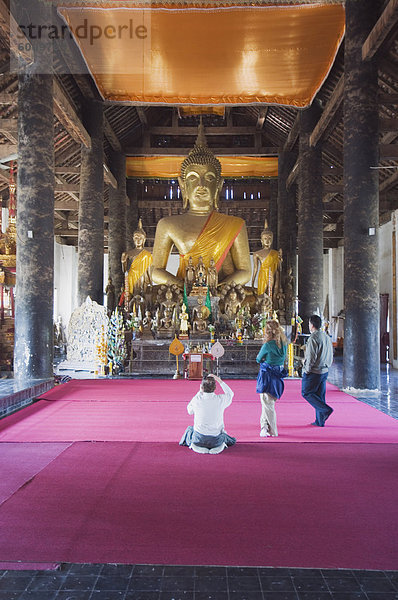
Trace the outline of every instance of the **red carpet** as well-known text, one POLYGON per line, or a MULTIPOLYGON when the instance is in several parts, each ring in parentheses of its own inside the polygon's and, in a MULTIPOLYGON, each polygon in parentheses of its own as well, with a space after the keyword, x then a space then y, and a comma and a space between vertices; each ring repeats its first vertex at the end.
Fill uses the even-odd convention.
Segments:
MULTIPOLYGON (((73 380, 46 393, 40 402, 0 421, 0 441, 14 442, 21 441, 25 442, 103 441, 175 442, 179 440, 187 425, 194 421, 186 412, 186 405, 198 389, 198 382, 165 380, 73 380)), ((296 442, 398 443, 398 421, 340 391, 329 383, 327 391, 327 401, 335 410, 324 429, 308 425, 314 420, 314 411, 300 395, 301 380, 286 380, 285 394, 277 403, 279 438, 259 439, 260 402, 255 391, 255 381, 242 380, 229 382, 235 393, 233 404, 225 413, 226 430, 241 442, 259 442, 263 443, 296 442)))
POLYGON ((0 508, 0 561, 51 562, 59 561, 221 565, 255 565, 328 568, 394 569, 397 565, 398 538, 396 504, 397 488, 396 470, 398 446, 385 444, 239 444, 218 456, 198 455, 175 444, 109 443, 76 443, 62 453, 0 508))
POLYGON ((83 562, 271 566, 329 568, 396 569, 398 523, 396 514, 398 445, 398 422, 328 385, 327 401, 336 409, 323 430, 309 426, 315 412, 300 396, 300 381, 286 381, 286 392, 277 405, 280 438, 259 439, 260 406, 254 381, 231 381, 236 397, 226 413, 226 429, 239 440, 236 446, 217 456, 198 455, 176 443, 192 418, 186 413, 186 404, 198 389, 198 382, 139 380, 76 380, 53 389, 38 402, 0 421, 1 478, 0 491, 0 567, 17 568, 19 564, 53 565, 60 562, 83 562))
POLYGON ((22 486, 44 468, 71 444, 66 443, 48 444, 5 443, 1 445, 0 458, 0 505, 11 496, 22 486))

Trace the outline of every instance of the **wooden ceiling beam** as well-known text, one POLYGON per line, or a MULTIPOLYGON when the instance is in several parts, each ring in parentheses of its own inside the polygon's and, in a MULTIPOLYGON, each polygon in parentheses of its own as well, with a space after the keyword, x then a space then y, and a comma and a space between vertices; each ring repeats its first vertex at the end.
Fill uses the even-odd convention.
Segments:
POLYGON ((54 170, 55 174, 63 175, 64 174, 76 174, 80 175, 80 170, 81 172, 80 166, 69 166, 71 167, 65 166, 56 166, 54 170))
POLYGON ((117 181, 110 169, 108 165, 105 162, 103 166, 104 168, 104 181, 110 185, 115 189, 117 189, 118 185, 117 181))
POLYGON ((267 116, 268 110, 268 106, 267 106, 263 108, 260 108, 257 119, 256 127, 254 128, 258 131, 262 131, 267 116))
POLYGON ((378 95, 378 100, 379 104, 388 106, 393 105, 398 105, 398 93, 382 93, 378 95))
POLYGON ((16 159, 18 152, 18 146, 17 144, 7 143, 9 144, 4 144, 0 145, 0 161, 5 162, 16 159))
POLYGON ((380 184, 379 188, 379 192, 382 192, 386 191, 397 184, 398 182, 398 168, 394 173, 380 184))
MULTIPOLYGON (((216 155, 240 156, 244 155, 261 156, 277 156, 279 152, 278 147, 262 147, 258 148, 252 147, 237 147, 210 147, 211 151, 216 155)), ((141 146, 139 147, 126 148, 126 156, 162 156, 166 155, 173 156, 186 156, 191 148, 176 148, 166 147, 168 148, 151 147, 145 148, 141 146)))
MULTIPOLYGON (((379 131, 382 132, 389 132, 391 131, 398 132, 398 118, 385 118, 381 117, 379 120, 379 131)), ((0 121, 0 126, 1 124, 1 119, 0 121)), ((2 120, 5 121, 7 120, 2 120)))
MULTIPOLYGON (((88 72, 87 68, 76 48, 73 52, 74 45, 67 45, 60 40, 55 42, 58 49, 69 72, 73 77, 80 91, 83 98, 88 98, 96 100, 100 99, 98 92, 92 83, 92 79, 88 72)), ((108 141, 113 150, 118 152, 122 151, 120 143, 105 114, 104 117, 104 135, 108 141)), ((64 24, 58 16, 59 22, 61 28, 64 24)))
POLYGON ((394 160, 398 159, 398 145, 396 144, 379 144, 379 152, 380 160, 394 160))
POLYGON ((55 200, 54 205, 54 209, 57 211, 78 211, 79 207, 78 203, 70 200, 55 200))
POLYGON ((343 168, 338 167, 334 167, 332 168, 324 166, 322 171, 322 175, 325 176, 335 176, 342 177, 343 175, 343 168))
POLYGON ((298 158, 292 169, 286 181, 286 187, 288 190, 295 181, 298 175, 299 171, 299 160, 298 158))
POLYGON ((0 0, 0 30, 3 34, 4 39, 9 42, 9 50, 16 58, 26 64, 31 64, 34 59, 32 46, 18 25, 6 4, 4 0, 0 0))
POLYGON ((147 127, 148 126, 148 122, 147 117, 145 110, 142 106, 136 106, 136 109, 137 115, 141 123, 144 127, 147 127))
POLYGON ((327 202, 329 203, 324 203, 323 208, 323 212, 326 213, 343 213, 344 209, 344 205, 342 203, 334 202, 327 202))
POLYGON ((7 135, 9 133, 13 135, 17 136, 18 132, 18 122, 17 118, 0 118, 0 132, 7 135))
POLYGON ((11 93, 3 92, 1 93, 0 94, 0 105, 15 104, 17 103, 18 98, 18 94, 16 93, 11 93))
POLYGON ((343 100, 344 84, 344 73, 340 78, 324 110, 317 124, 314 128, 312 133, 310 136, 310 146, 316 146, 328 129, 340 106, 343 100))
POLYGON ((295 120, 286 140, 285 145, 284 143, 283 150, 284 152, 288 152, 292 150, 298 138, 299 134, 299 113, 297 113, 295 120))
MULTIPOLYGON (((75 229, 63 228, 61 229, 54 229, 54 235, 64 237, 68 237, 77 238, 79 233, 78 229, 75 229)), ((104 230, 104 237, 106 237, 107 239, 108 234, 107 230, 104 230)))
POLYGON ((76 194, 80 192, 80 185, 75 183, 72 184, 64 182, 59 182, 61 183, 56 183, 54 187, 54 192, 57 193, 72 193, 76 194))
MULTIPOLYGON (((226 209, 240 210, 267 209, 269 199, 254 201, 252 200, 248 201, 244 200, 240 201, 220 201, 219 207, 222 212, 226 209)), ((169 209, 180 210, 182 206, 182 200, 177 200, 169 201, 160 199, 158 200, 138 200, 138 207, 142 209, 169 209)))
POLYGON ((106 116, 104 114, 104 135, 105 137, 108 141, 110 145, 115 152, 122 153, 122 148, 120 143, 106 116))
MULTIPOLYGON (((180 126, 155 126, 148 129, 148 133, 151 135, 161 135, 184 136, 191 136, 196 137, 198 134, 198 127, 180 126)), ((244 135, 254 135, 258 133, 258 129, 254 127, 235 126, 231 128, 227 127, 207 127, 205 130, 206 137, 215 136, 244 135)))
POLYGON ((81 143, 87 148, 91 148, 91 137, 83 125, 70 101, 62 89, 59 83, 54 78, 53 86, 54 108, 54 112, 58 119, 71 136, 77 143, 81 143))
POLYGON ((382 46, 388 36, 398 22, 398 0, 389 0, 389 1, 380 17, 369 34, 362 47, 362 60, 367 61, 373 58, 378 51, 382 46))
POLYGON ((343 181, 339 183, 327 184, 323 184, 323 192, 326 193, 342 193, 344 190, 344 186, 343 181))

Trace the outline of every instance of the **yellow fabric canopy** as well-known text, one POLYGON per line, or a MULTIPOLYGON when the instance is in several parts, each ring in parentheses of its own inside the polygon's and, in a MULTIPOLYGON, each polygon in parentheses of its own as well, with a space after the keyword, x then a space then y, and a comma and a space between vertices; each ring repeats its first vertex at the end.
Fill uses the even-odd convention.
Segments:
POLYGON ((222 6, 205 8, 158 6, 151 8, 131 8, 131 2, 121 2, 110 8, 99 8, 98 3, 64 7, 57 9, 69 26, 103 97, 108 100, 138 103, 162 103, 203 105, 259 103, 270 103, 303 107, 309 105, 328 74, 344 34, 344 8, 341 4, 265 5, 222 6))
MULTIPOLYGON (((126 177, 153 179, 159 178, 170 179, 177 178, 180 174, 180 168, 185 156, 161 156, 157 157, 145 156, 131 156, 126 158, 126 177)), ((222 169, 222 176, 226 178, 251 177, 259 178, 262 177, 278 177, 278 157, 234 156, 218 156, 222 169)))

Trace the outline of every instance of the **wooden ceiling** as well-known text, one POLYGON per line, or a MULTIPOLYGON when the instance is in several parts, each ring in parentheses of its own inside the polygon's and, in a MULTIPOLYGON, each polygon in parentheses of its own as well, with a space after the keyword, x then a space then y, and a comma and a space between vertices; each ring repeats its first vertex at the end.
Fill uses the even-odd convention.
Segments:
MULTIPOLYGON (((87 133, 81 123, 81 107, 85 98, 101 99, 89 73, 82 73, 82 61, 77 49, 67 50, 54 42, 54 128, 56 185, 55 198, 55 233, 60 243, 77 245, 80 159, 81 144, 87 144, 87 133)), ((392 210, 398 209, 398 79, 398 0, 388 0, 380 7, 380 17, 363 47, 363 58, 376 57, 379 67, 379 100, 380 132, 379 163, 373 166, 379 170, 380 223, 388 221, 392 210)), ((104 107, 105 123, 104 150, 107 164, 113 151, 133 155, 186 154, 193 145, 199 117, 181 117, 176 106, 139 106, 106 102, 104 107)), ((208 144, 216 154, 255 154, 276 155, 284 149, 298 154, 298 108, 262 104, 248 106, 239 105, 226 108, 225 116, 209 115, 203 117, 208 144)), ((311 136, 311 145, 322 141, 323 155, 324 248, 336 247, 343 238, 343 113, 344 47, 343 43, 328 77, 315 99, 323 109, 322 115, 311 136)), ((16 74, 10 72, 9 19, 7 4, 0 0, 0 194, 4 205, 7 205, 10 161, 17 158, 17 103, 18 83, 16 74)), ((219 210, 243 217, 247 224, 252 252, 258 248, 265 217, 269 217, 269 199, 275 195, 275 183, 268 179, 250 180, 226 180, 219 210)), ((177 197, 177 182, 152 180, 136 182, 139 211, 148 237, 148 246, 152 245, 157 222, 161 217, 182 211, 181 202, 177 197)), ((106 163, 104 169, 104 205, 105 225, 104 246, 107 250, 108 187, 116 183, 106 163)), ((299 166, 297 161, 287 182, 295 189, 299 166)))

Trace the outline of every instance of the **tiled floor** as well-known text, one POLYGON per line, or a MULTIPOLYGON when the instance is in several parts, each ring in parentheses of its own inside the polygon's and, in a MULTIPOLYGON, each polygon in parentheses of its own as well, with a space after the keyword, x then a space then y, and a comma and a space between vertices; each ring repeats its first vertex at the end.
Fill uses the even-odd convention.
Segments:
POLYGON ((398 572, 269 568, 207 567, 139 565, 63 565, 56 571, 37 572, 33 571, 0 571, 0 600, 188 600, 396 600, 398 596, 398 572))
MULTIPOLYGON (((56 571, 0 571, 0 600, 398 600, 398 571, 365 571, 310 569, 225 567, 130 565, 62 564, 56 571)), ((382 365, 381 370, 382 392, 378 396, 359 399, 398 419, 398 371, 382 365)), ((337 356, 329 374, 329 381, 340 388, 342 384, 342 358, 337 356)), ((7 391, 7 379, 0 382, 0 396, 7 391)))
MULTIPOLYGON (((379 394, 367 397, 362 395, 358 396, 358 399, 393 417, 398 419, 398 370, 390 368, 390 365, 382 364, 380 367, 380 375, 381 389, 379 394)), ((341 389, 343 380, 343 361, 342 356, 335 356, 334 361, 329 371, 328 381, 341 389)))

